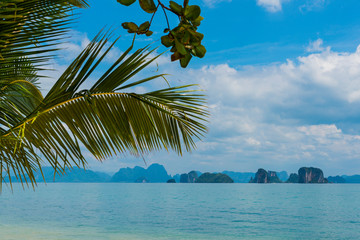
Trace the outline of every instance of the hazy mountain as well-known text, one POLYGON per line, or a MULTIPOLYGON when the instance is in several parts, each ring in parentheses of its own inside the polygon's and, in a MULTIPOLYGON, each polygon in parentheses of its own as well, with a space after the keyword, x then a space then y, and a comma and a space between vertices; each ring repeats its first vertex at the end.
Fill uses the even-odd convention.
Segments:
POLYGON ((166 170, 163 165, 157 164, 153 164, 148 167, 148 168, 145 175, 146 179, 150 182, 156 183, 157 182, 166 182, 171 178, 168 174, 166 170))
POLYGON ((255 173, 249 172, 239 172, 227 171, 223 171, 222 173, 227 175, 236 183, 247 183, 249 182, 251 178, 255 176, 255 173))
POLYGON ((176 174, 172 177, 178 184, 180 181, 180 176, 182 175, 178 174, 176 174))
POLYGON ((283 182, 287 181, 289 177, 288 173, 286 171, 282 171, 280 172, 276 172, 277 175, 279 179, 283 182))
MULTIPOLYGON (((34 175, 36 181, 39 182, 44 182, 44 178, 46 183, 47 182, 105 182, 109 181, 111 177, 108 174, 99 172, 95 172, 90 170, 86 170, 75 167, 71 169, 67 168, 64 174, 54 174, 54 169, 51 167, 43 167, 42 170, 44 177, 42 175, 40 170, 37 170, 34 175)), ((11 178, 13 182, 18 182, 18 180, 14 176, 11 178)), ((6 183, 9 180, 5 179, 6 183)))
POLYGON ((351 176, 345 175, 340 176, 345 179, 345 183, 360 183, 360 175, 353 175, 351 176))
POLYGON ((119 169, 119 171, 112 176, 111 181, 112 182, 136 182, 136 180, 142 177, 145 177, 146 170, 144 168, 136 166, 137 167, 131 168, 123 168, 119 169))
POLYGON ((171 178, 167 173, 166 169, 162 165, 158 164, 152 164, 146 169, 137 166, 133 168, 122 168, 116 173, 114 175, 111 179, 111 182, 139 182, 139 179, 146 179, 147 182, 153 182, 151 183, 161 182, 165 182, 171 178))
POLYGON ((327 178, 330 183, 346 183, 346 181, 343 177, 339 176, 336 176, 332 177, 334 176, 330 176, 327 178))

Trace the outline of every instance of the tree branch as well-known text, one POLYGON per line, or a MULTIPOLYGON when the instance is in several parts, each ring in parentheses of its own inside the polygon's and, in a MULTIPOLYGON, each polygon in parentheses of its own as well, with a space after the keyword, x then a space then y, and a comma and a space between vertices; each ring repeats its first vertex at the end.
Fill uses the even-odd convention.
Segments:
POLYGON ((158 0, 158 2, 162 8, 167 10, 170 11, 178 16, 182 16, 181 15, 175 12, 170 8, 166 7, 160 0, 158 0))

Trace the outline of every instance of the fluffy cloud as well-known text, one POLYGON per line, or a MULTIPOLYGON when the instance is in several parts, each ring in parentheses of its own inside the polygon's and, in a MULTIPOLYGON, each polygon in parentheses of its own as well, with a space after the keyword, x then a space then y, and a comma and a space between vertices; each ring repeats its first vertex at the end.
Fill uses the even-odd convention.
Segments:
POLYGON ((280 64, 264 66, 231 67, 227 64, 213 65, 187 71, 181 78, 192 83, 196 79, 209 95, 209 102, 211 114, 210 132, 204 142, 200 143, 199 151, 188 157, 195 161, 191 164, 196 164, 195 159, 211 163, 207 165, 198 165, 199 169, 211 171, 220 170, 223 163, 229 169, 256 171, 257 167, 263 167, 271 169, 295 171, 303 165, 323 167, 327 174, 346 173, 355 173, 360 171, 360 133, 357 120, 360 115, 360 46, 356 51, 351 53, 333 52, 328 48, 319 53, 314 53, 280 64))
MULTIPOLYGON (((184 84, 197 82, 207 91, 211 116, 208 134, 204 140, 197 143, 198 149, 191 154, 186 154, 180 159, 172 153, 152 153, 145 157, 147 163, 157 162, 165 165, 171 173, 186 172, 195 169, 202 171, 234 170, 239 171, 255 171, 260 167, 272 170, 286 170, 294 173, 300 166, 314 166, 322 168, 326 175, 341 174, 354 174, 360 172, 360 131, 357 120, 360 115, 360 53, 359 49, 351 53, 333 52, 328 48, 318 53, 314 53, 280 64, 274 64, 263 66, 256 66, 234 67, 224 64, 205 66, 199 69, 188 69, 182 72, 177 70, 169 69, 165 72, 173 72, 173 82, 184 84)), ((133 164, 142 165, 141 159, 137 159, 133 164)), ((103 168, 111 165, 104 163, 103 168)), ((126 162, 131 165, 131 161, 126 162)))
POLYGON ((282 0, 257 0, 257 5, 258 5, 265 8, 267 11, 272 12, 277 12, 282 10, 282 0))
MULTIPOLYGON (((319 39, 310 42, 306 49, 307 52, 321 52, 325 50, 324 46, 323 45, 323 40, 319 38, 319 39)), ((330 49, 329 47, 328 52, 330 49)))

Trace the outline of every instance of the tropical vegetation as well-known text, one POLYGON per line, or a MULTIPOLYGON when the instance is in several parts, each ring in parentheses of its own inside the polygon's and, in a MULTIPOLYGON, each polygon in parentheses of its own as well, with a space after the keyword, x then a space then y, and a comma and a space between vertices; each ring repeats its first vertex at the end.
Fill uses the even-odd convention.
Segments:
MULTIPOLYGON (((139 35, 144 34, 150 37, 153 33, 150 28, 155 15, 159 9, 162 9, 165 16, 167 25, 164 30, 165 35, 161 37, 161 42, 164 46, 169 48, 172 53, 171 57, 171 61, 179 61, 182 68, 186 68, 193 56, 203 58, 206 52, 206 48, 201 44, 204 37, 202 33, 198 32, 198 28, 201 24, 201 22, 204 18, 200 16, 201 10, 198 5, 189 5, 189 0, 183 0, 183 4, 181 5, 173 1, 169 1, 169 7, 165 6, 160 0, 155 4, 154 0, 138 0, 138 2, 142 10, 147 13, 152 14, 150 20, 140 24, 139 26, 133 22, 125 22, 121 25, 131 33, 135 33, 139 35), (178 16, 179 22, 177 26, 173 28, 170 27, 170 24, 168 19, 167 12, 178 16)), ((122 5, 129 6, 136 2, 137 0, 118 0, 122 5)))
POLYGON ((201 92, 193 90, 193 85, 170 87, 142 93, 133 92, 134 87, 165 76, 159 74, 140 79, 136 79, 140 72, 156 60, 158 56, 150 58, 155 51, 148 46, 133 51, 133 44, 93 83, 89 81, 91 74, 99 70, 99 66, 117 41, 110 42, 111 31, 101 31, 66 69, 44 97, 40 89, 40 79, 44 79, 42 75, 47 67, 50 59, 55 55, 60 43, 64 42, 74 17, 74 7, 88 7, 86 0, 1 0, 0 5, 0 176, 2 182, 7 178, 11 181, 10 175, 14 175, 22 183, 37 185, 33 174, 44 166, 49 165, 53 167, 56 173, 62 173, 69 167, 77 166, 85 168, 87 164, 83 151, 89 151, 99 162, 115 154, 132 154, 140 156, 151 151, 163 149, 172 150, 181 155, 185 151, 191 151, 195 146, 195 138, 201 138, 206 131, 205 123, 208 115, 205 105, 205 96, 201 92), (84 84, 92 83, 90 88, 84 89, 84 84))

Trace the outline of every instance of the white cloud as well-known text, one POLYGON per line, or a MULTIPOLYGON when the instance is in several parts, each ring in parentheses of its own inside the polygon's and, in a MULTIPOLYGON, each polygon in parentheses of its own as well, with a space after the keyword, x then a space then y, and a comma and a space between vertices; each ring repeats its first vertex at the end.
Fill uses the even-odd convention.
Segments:
MULTIPOLYGON (((59 57, 63 59, 65 63, 66 62, 70 62, 69 63, 75 59, 87 46, 91 41, 88 37, 86 33, 76 32, 78 31, 72 31, 70 40, 61 44, 60 45, 61 51, 59 51, 59 57)), ((117 47, 115 46, 109 51, 104 59, 105 62, 112 63, 116 61, 121 55, 123 52, 117 47)), ((104 53, 107 48, 109 48, 112 43, 113 42, 108 42, 104 47, 100 53, 100 55, 104 53)))
POLYGON ((196 159, 209 161, 213 171, 219 170, 219 159, 224 159, 228 168, 252 171, 256 171, 257 167, 279 170, 283 169, 296 171, 300 166, 317 166, 323 168, 327 174, 355 173, 360 171, 360 130, 350 133, 339 126, 352 126, 351 120, 346 120, 360 115, 360 47, 355 52, 336 52, 324 47, 321 52, 311 54, 280 64, 273 64, 262 66, 233 67, 227 64, 205 66, 200 69, 189 69, 182 75, 177 77, 182 79, 184 84, 197 82, 207 91, 211 114, 210 132, 198 151, 190 157, 195 165, 196 159), (207 149, 206 143, 211 144, 207 149), (342 121, 349 121, 342 125, 342 121))
POLYGON ((250 145, 254 145, 258 146, 261 145, 261 142, 251 137, 249 139, 248 137, 245 141, 250 145))
POLYGON ((267 11, 272 12, 277 12, 282 10, 282 1, 280 0, 257 0, 257 5, 258 5, 265 8, 267 11))
MULTIPOLYGON (((283 3, 293 1, 291 0, 256 0, 258 6, 264 7, 268 12, 272 12, 273 13, 277 12, 282 11, 282 7, 283 3)), ((301 12, 303 13, 317 10, 323 8, 327 2, 326 0, 306 0, 306 2, 298 7, 301 12)))
POLYGON ((267 105, 285 105, 296 104, 306 101, 310 98, 316 99, 317 97, 332 98, 340 101, 355 102, 360 102, 360 46, 355 52, 351 53, 333 52, 328 47, 325 51, 298 58, 294 61, 289 60, 285 63, 258 67, 250 66, 239 68, 231 67, 227 64, 214 65, 206 66, 199 70, 191 71, 193 75, 198 74, 194 79, 200 79, 202 86, 208 90, 210 95, 214 95, 217 102, 227 103, 251 100, 251 102, 259 101, 267 105))
POLYGON ((65 42, 60 44, 59 49, 60 47, 61 51, 59 51, 60 58, 62 58, 66 61, 71 61, 75 59, 83 50, 90 42, 90 40, 87 35, 86 33, 76 32, 78 31, 73 31, 70 33, 71 37, 68 41, 65 42))
POLYGON ((303 132, 307 135, 322 137, 333 136, 340 136, 342 133, 341 129, 338 129, 335 124, 328 125, 326 124, 319 124, 321 125, 302 126, 297 129, 302 132, 303 132))
MULTIPOLYGON (((323 40, 319 38, 319 39, 310 42, 306 49, 307 52, 321 52, 325 50, 324 46, 323 45, 323 40)), ((330 47, 329 48, 328 46, 327 51, 330 51, 330 47)))

